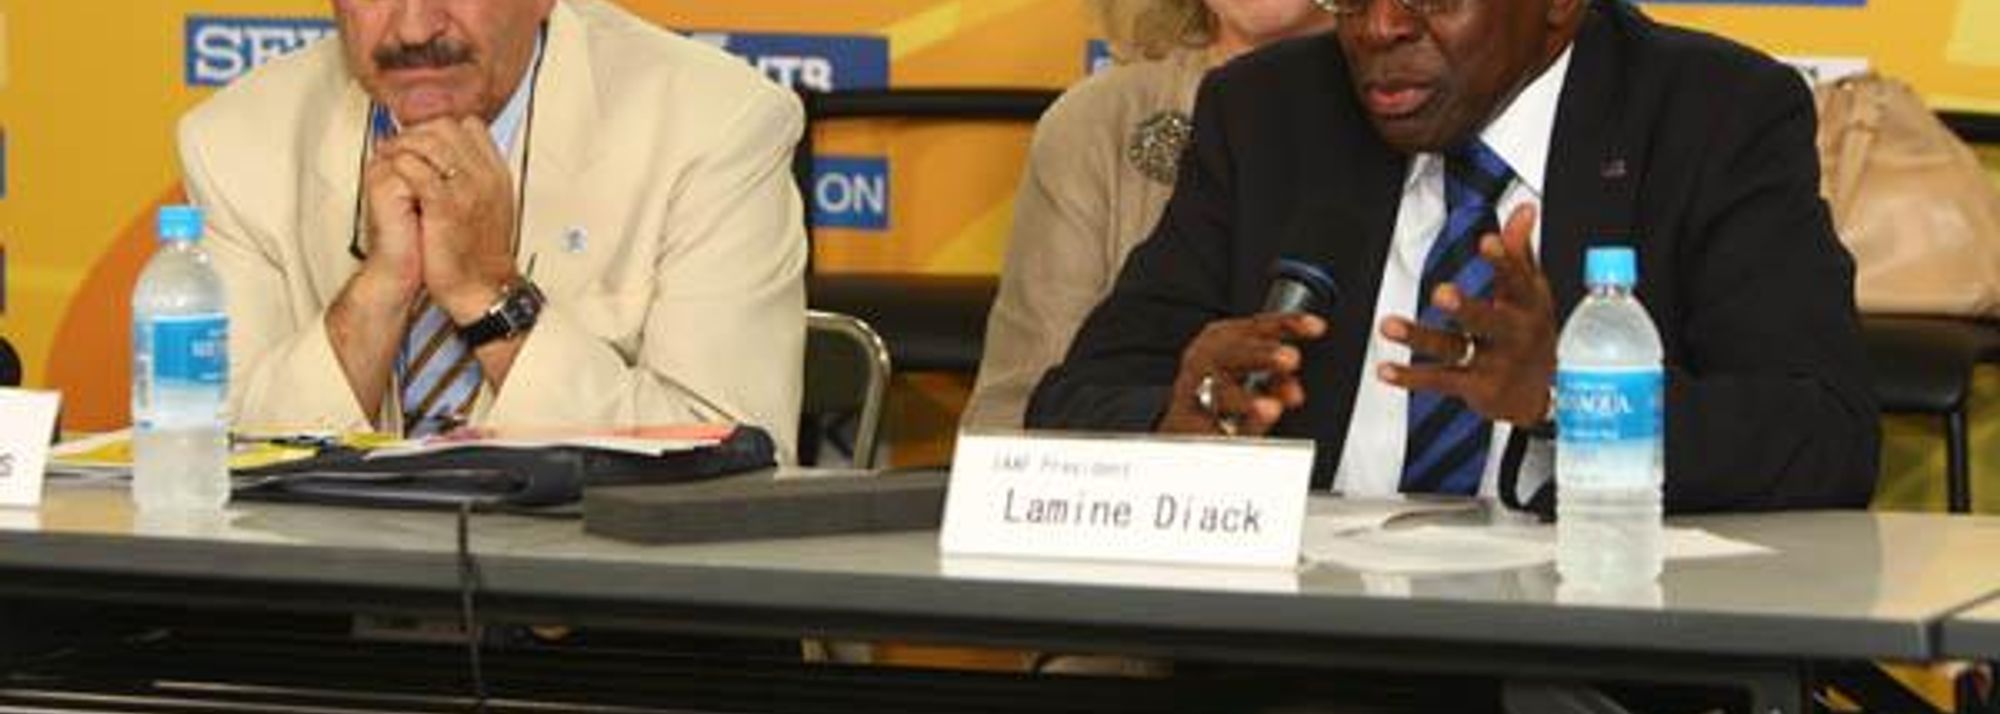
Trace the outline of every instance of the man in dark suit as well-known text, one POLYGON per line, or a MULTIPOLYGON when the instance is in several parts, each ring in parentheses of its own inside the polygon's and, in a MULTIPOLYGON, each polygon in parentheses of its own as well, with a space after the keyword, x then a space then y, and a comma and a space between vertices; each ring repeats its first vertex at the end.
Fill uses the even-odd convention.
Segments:
POLYGON ((1717 38, 1652 22, 1622 0, 1318 0, 1341 19, 1335 34, 1278 45, 1218 69, 1205 81, 1175 194, 1153 236, 1133 253, 1113 292, 1083 326, 1065 362, 1045 376, 1030 405, 1030 426, 1310 437, 1319 443, 1314 483, 1356 493, 1426 490, 1485 494, 1546 510, 1552 502, 1549 441, 1529 434, 1549 416, 1559 321, 1584 295, 1580 269, 1587 246, 1628 244, 1640 256, 1638 293, 1661 331, 1668 377, 1666 507, 1673 511, 1862 506, 1869 500, 1877 468, 1878 413, 1868 386, 1852 296, 1852 260, 1835 238, 1818 186, 1813 104, 1798 74, 1760 54, 1717 38), (1320 265, 1339 284, 1341 299, 1321 316, 1259 314, 1275 258, 1320 265), (1271 375, 1261 392, 1241 386, 1256 371, 1271 375))

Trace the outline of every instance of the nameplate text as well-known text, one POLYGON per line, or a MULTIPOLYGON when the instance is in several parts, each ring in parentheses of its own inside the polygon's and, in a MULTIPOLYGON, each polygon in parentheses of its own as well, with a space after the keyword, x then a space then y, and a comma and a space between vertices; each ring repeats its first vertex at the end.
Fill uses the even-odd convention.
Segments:
POLYGON ((56 422, 59 400, 58 393, 0 388, 0 506, 19 507, 37 507, 41 504, 43 479, 56 422))
POLYGON ((958 436, 939 547, 947 554, 1040 557, 1241 566, 1293 567, 1297 564, 1313 458, 1311 441, 1153 438, 1056 434, 966 432, 958 436))

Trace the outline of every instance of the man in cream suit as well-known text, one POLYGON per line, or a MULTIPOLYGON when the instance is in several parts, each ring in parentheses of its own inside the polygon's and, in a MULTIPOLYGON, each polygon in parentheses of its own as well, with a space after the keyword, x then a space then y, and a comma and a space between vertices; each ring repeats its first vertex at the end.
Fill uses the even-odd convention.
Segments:
POLYGON ((509 426, 597 426, 729 420, 764 427, 790 454, 800 400, 804 323, 802 210, 788 170, 803 118, 794 97, 738 60, 645 23, 603 0, 333 0, 340 36, 254 71, 184 117, 180 127, 181 160, 190 196, 208 212, 208 245, 229 292, 232 405, 238 425, 433 432, 467 422, 509 426))

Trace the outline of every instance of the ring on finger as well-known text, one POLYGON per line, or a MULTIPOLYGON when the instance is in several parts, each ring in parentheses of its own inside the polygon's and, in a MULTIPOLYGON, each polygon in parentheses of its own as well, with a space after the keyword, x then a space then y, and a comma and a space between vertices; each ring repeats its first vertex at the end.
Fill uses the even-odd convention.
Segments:
POLYGON ((1236 436, 1240 428, 1240 420, 1237 416, 1220 413, 1216 403, 1216 391, 1218 380, 1214 374, 1210 373, 1203 376, 1196 386, 1195 395, 1197 406, 1205 412, 1214 417, 1217 429, 1226 436, 1236 436))
POLYGON ((1463 348, 1457 358, 1452 362, 1452 366, 1457 369, 1469 369, 1477 357, 1479 349, 1479 343, 1477 337, 1470 333, 1460 333, 1463 348))
POLYGON ((1196 403, 1199 408, 1210 415, 1217 415, 1216 398, 1215 394, 1217 383, 1215 375, 1211 373, 1203 376, 1199 381, 1196 387, 1195 394, 1196 403))
POLYGON ((1234 415, 1216 415, 1216 425, 1219 431, 1225 436, 1234 437, 1238 435, 1240 428, 1240 421, 1238 417, 1234 415))

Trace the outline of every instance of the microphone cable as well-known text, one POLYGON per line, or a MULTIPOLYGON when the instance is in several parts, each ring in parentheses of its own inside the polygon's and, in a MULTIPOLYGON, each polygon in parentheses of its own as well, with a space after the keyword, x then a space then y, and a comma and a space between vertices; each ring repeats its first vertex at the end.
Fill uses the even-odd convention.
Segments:
POLYGON ((457 513, 456 542, 460 597, 460 625, 465 639, 467 650, 468 674, 473 698, 472 711, 483 714, 488 711, 489 693, 483 670, 482 650, 484 631, 477 614, 476 597, 480 584, 480 573, 470 547, 470 530, 474 504, 470 499, 461 502, 457 513))

